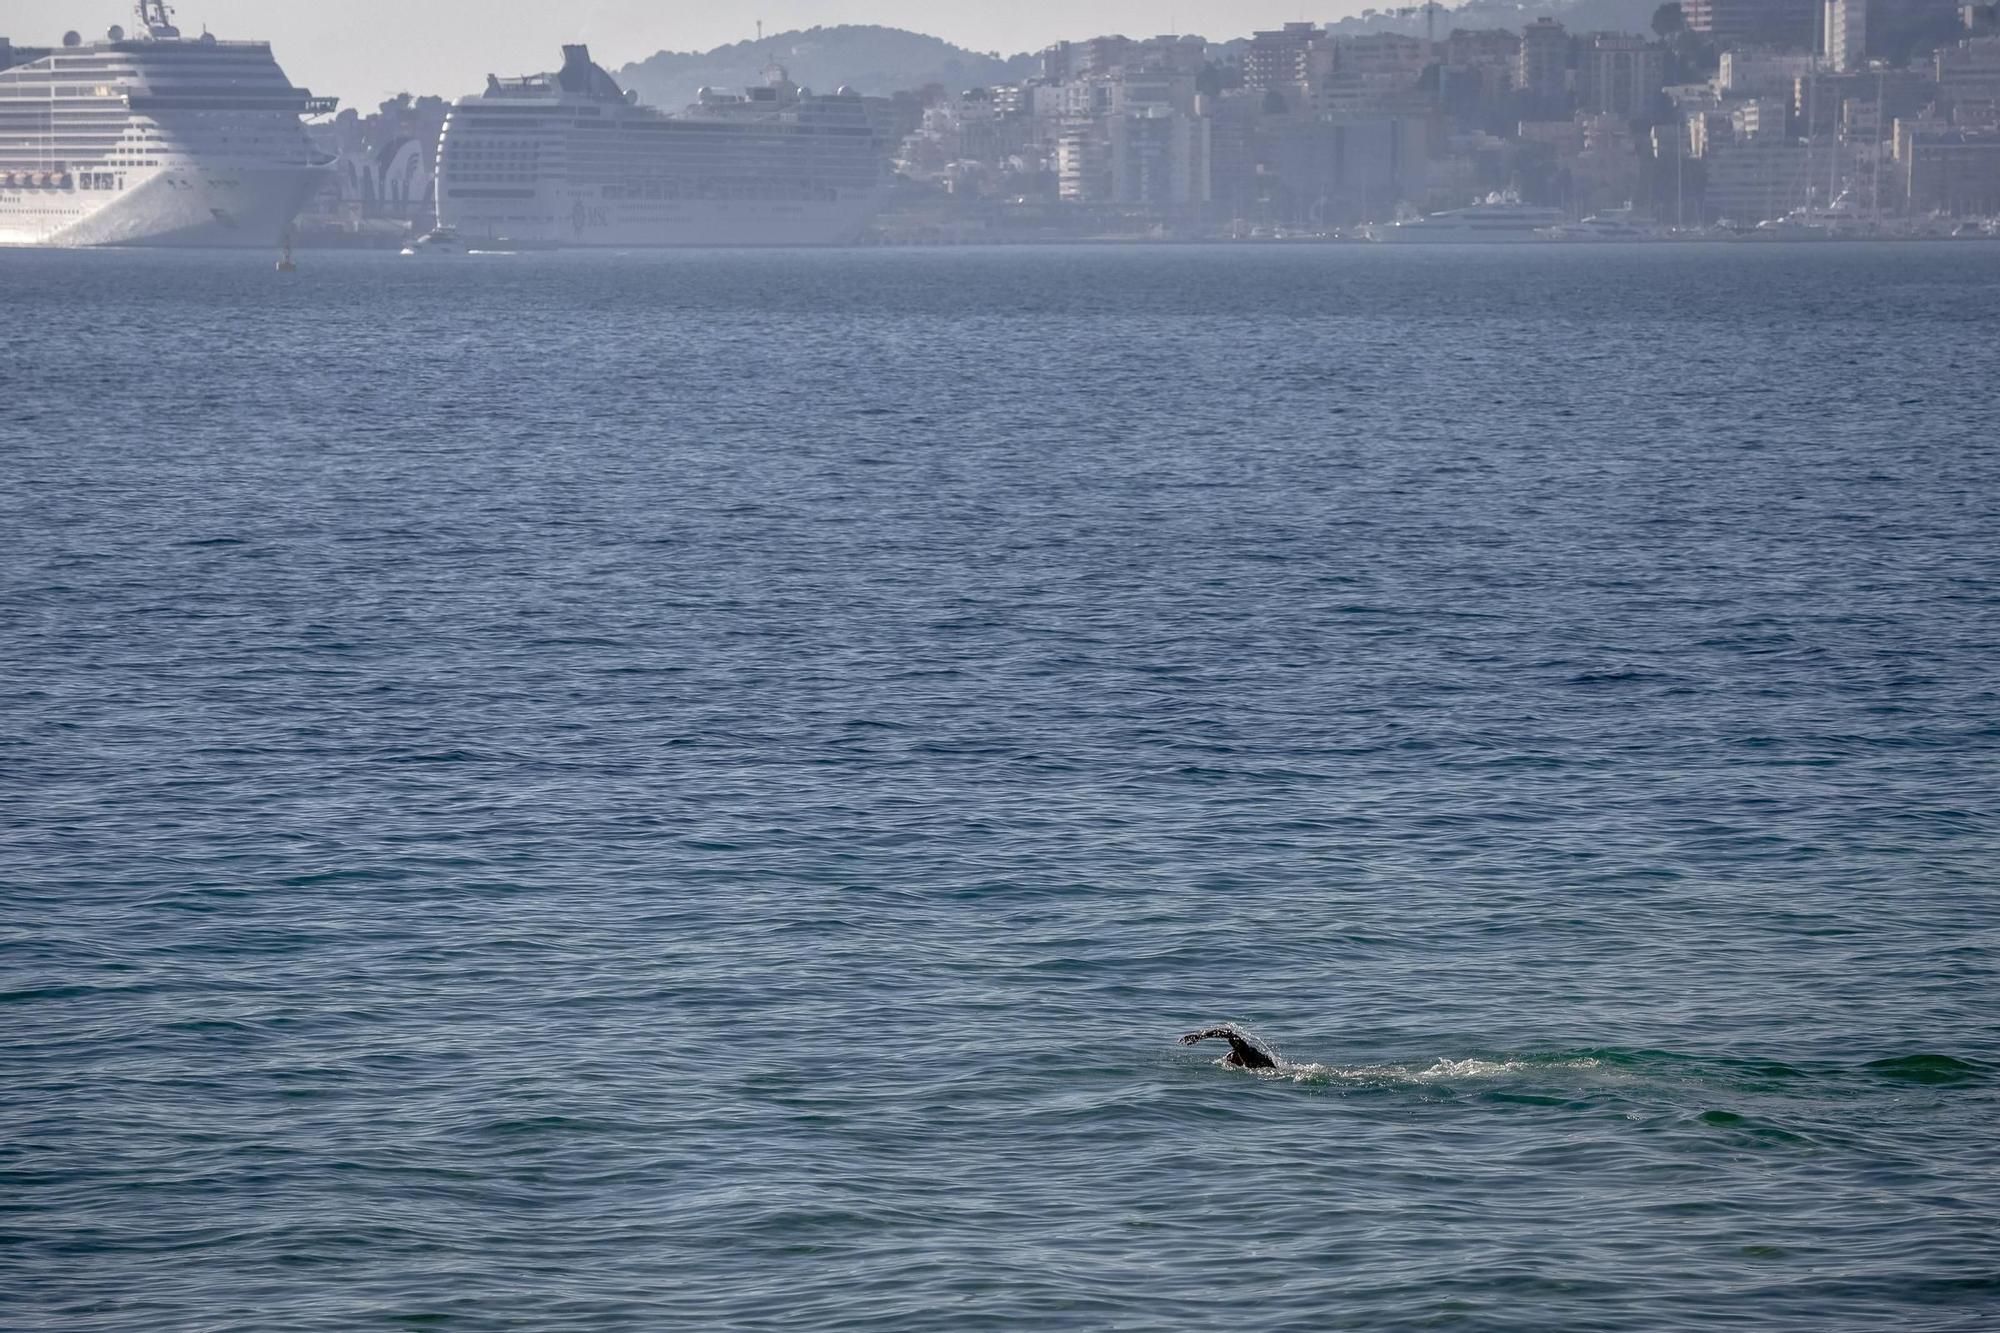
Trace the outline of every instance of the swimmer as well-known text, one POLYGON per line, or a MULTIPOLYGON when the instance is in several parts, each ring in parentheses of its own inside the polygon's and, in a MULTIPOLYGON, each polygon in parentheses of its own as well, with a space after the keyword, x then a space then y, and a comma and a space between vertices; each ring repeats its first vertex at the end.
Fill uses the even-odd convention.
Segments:
POLYGON ((1224 1024, 1184 1034, 1180 1039, 1181 1044, 1192 1046, 1208 1039, 1221 1039, 1228 1042, 1231 1050, 1222 1063, 1233 1067, 1260 1070, 1278 1068, 1278 1061, 1257 1043, 1232 1025, 1224 1024))

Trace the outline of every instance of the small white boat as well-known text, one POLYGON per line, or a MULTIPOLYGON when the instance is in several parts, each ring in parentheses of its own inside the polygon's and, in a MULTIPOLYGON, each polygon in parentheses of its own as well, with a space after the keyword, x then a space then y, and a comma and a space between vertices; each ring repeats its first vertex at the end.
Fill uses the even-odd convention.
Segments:
POLYGON ((401 255, 408 257, 442 257, 463 255, 468 251, 455 228, 437 227, 401 250, 401 255))

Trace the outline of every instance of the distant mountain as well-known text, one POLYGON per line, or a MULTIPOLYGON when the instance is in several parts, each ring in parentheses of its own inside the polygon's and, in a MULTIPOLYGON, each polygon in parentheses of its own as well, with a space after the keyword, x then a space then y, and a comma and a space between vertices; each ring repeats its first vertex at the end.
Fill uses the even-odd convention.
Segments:
MULTIPOLYGON (((954 90, 1019 81, 1040 72, 1037 56, 974 52, 934 37, 902 29, 872 25, 843 25, 791 31, 695 53, 664 51, 616 71, 620 83, 651 105, 675 111, 692 102, 704 85, 732 93, 763 82, 764 70, 772 63, 783 65, 794 82, 825 94, 845 84, 865 94, 884 95, 937 83, 954 90)), ((1455 28, 1522 28, 1547 15, 1575 33, 1605 30, 1648 34, 1658 0, 1467 0, 1456 7, 1440 4, 1434 26, 1440 38, 1455 28)), ((1332 32, 1345 34, 1389 30, 1421 35, 1425 29, 1424 9, 1420 4, 1380 8, 1329 25, 1332 32)), ((1211 59, 1239 58, 1249 43, 1243 38, 1210 44, 1211 59)))
MULTIPOLYGON (((1662 0, 1548 0, 1544 4, 1523 0, 1468 0, 1459 6, 1440 5, 1434 20, 1436 34, 1441 38, 1454 29, 1521 29, 1544 17, 1554 18, 1572 33, 1611 31, 1650 35, 1652 17, 1662 0)), ((1341 34, 1389 30, 1422 36, 1426 27, 1423 5, 1391 5, 1328 25, 1331 31, 1341 34)))
POLYGON ((936 83, 955 89, 1018 81, 1040 68, 1034 56, 1018 55, 1010 59, 969 51, 937 38, 891 27, 844 25, 791 31, 756 41, 744 41, 701 53, 662 52, 618 71, 619 81, 650 104, 674 111, 693 101, 704 85, 732 93, 763 82, 764 69, 773 62, 783 65, 794 82, 826 94, 845 84, 864 94, 883 95, 936 83))

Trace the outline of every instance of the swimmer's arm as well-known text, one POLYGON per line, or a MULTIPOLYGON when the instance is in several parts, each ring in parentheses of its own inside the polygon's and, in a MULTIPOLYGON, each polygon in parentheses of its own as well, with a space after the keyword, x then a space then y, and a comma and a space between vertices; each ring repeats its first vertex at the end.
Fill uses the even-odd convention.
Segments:
POLYGON ((1274 1058, 1239 1033, 1233 1026, 1223 1025, 1187 1033, 1180 1038, 1183 1045, 1194 1045, 1206 1039, 1223 1039, 1230 1045, 1232 1062, 1242 1067, 1257 1069, 1277 1067, 1274 1058))

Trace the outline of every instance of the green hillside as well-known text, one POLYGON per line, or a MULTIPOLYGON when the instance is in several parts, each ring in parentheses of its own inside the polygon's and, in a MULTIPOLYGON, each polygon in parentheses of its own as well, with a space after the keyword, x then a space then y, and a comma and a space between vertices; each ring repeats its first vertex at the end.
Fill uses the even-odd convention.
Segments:
POLYGON ((844 25, 786 32, 757 41, 745 41, 698 53, 663 52, 615 72, 623 86, 637 90, 643 101, 670 110, 690 103, 703 85, 731 92, 762 82, 764 68, 774 62, 783 65, 796 83, 826 94, 845 84, 865 94, 886 94, 936 83, 958 88, 1017 80, 1038 67, 1032 56, 1001 59, 997 54, 972 52, 931 36, 883 26, 844 25))

